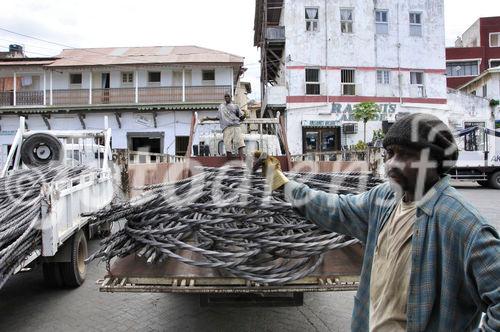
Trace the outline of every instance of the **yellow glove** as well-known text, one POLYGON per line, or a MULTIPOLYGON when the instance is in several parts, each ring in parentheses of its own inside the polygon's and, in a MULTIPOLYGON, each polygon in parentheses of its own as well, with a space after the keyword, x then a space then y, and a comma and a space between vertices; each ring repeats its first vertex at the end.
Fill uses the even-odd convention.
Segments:
POLYGON ((275 190, 285 185, 289 180, 282 172, 279 160, 275 157, 266 155, 268 154, 263 152, 259 151, 254 152, 254 156, 257 160, 256 165, 258 167, 262 166, 263 174, 266 179, 271 182, 272 190, 275 190))

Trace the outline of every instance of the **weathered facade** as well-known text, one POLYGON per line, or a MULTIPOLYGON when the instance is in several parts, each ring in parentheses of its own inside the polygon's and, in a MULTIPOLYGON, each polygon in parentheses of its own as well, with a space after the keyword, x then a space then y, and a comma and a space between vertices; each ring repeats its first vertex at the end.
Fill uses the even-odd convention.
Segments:
POLYGON ((321 0, 258 0, 256 5, 255 44, 262 49, 263 115, 276 110, 285 110, 289 143, 292 154, 330 151, 355 144, 363 138, 363 124, 352 119, 352 111, 356 104, 363 102, 375 102, 380 106, 381 116, 367 125, 367 141, 371 141, 373 130, 381 129, 384 121, 392 122, 400 115, 411 112, 430 112, 445 119, 447 110, 443 1, 420 0, 416 1, 380 1, 346 0, 333 2, 321 0))
POLYGON ((185 155, 193 112, 199 112, 200 116, 209 115, 213 116, 227 91, 235 92, 242 70, 244 58, 223 52, 192 46, 174 47, 147 47, 80 49, 65 50, 54 59, 0 59, 0 134, 1 156, 5 156, 19 124, 19 116, 26 116, 29 129, 62 129, 69 130, 103 128, 105 115, 109 118, 109 123, 113 133, 112 148, 185 155))
POLYGON ((457 40, 454 47, 446 48, 447 74, 447 83, 448 87, 456 89, 477 77, 487 69, 500 66, 500 17, 484 17, 479 19, 466 30, 457 40))

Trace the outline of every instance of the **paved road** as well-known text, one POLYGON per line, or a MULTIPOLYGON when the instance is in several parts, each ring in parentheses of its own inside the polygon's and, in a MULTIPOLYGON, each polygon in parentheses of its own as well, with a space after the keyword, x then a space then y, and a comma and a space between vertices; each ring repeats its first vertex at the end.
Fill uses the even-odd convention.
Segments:
MULTIPOLYGON (((305 303, 303 307, 281 308, 200 308, 198 296, 163 294, 115 294, 99 293, 94 281, 104 276, 105 268, 103 264, 91 263, 87 282, 77 290, 52 290, 45 287, 42 281, 41 272, 37 270, 14 276, 0 292, 0 331, 108 331, 149 330, 236 331, 349 331, 350 319, 353 303, 354 292, 314 294, 305 294, 305 303)), ((500 191, 488 190, 472 184, 458 184, 459 191, 486 216, 500 230, 500 191)), ((90 250, 95 250, 98 244, 94 240, 90 245, 90 250)))

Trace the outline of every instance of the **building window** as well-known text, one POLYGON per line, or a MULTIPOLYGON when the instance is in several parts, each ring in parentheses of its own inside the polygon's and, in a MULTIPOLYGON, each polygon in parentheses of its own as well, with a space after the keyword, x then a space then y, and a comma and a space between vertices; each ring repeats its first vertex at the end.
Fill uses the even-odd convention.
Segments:
POLYGON ((388 34, 388 11, 386 10, 376 10, 375 15, 376 29, 376 33, 379 34, 388 34))
POLYGON ((202 73, 202 80, 205 81, 215 81, 215 70, 203 70, 202 73))
POLYGON ((342 95, 356 95, 355 73, 355 70, 349 69, 342 69, 341 72, 341 85, 342 95))
POLYGON ((495 33, 490 33, 490 47, 500 47, 500 32, 493 32, 495 33))
POLYGON ((499 67, 500 65, 500 60, 490 60, 490 68, 499 67))
POLYGON ((344 33, 353 33, 353 9, 342 8, 340 9, 341 23, 341 32, 344 33))
POLYGON ((160 84, 161 80, 161 72, 148 72, 148 83, 153 84, 160 84))
POLYGON ((482 97, 486 98, 488 93, 487 85, 486 84, 482 86, 482 97))
POLYGON ((73 86, 80 85, 81 87, 82 81, 82 74, 80 73, 73 73, 69 75, 70 80, 70 84, 73 86))
POLYGON ((418 37, 422 36, 422 13, 416 12, 410 12, 409 14, 410 28, 410 36, 418 36, 418 37))
POLYGON ((449 77, 472 76, 477 76, 479 73, 479 65, 477 61, 468 61, 466 62, 447 62, 447 76, 449 77))
POLYGON ((390 84, 390 71, 388 70, 377 70, 377 83, 380 84, 390 84))
POLYGON ((306 84, 306 95, 320 95, 320 83, 319 78, 320 70, 318 69, 307 68, 306 70, 305 68, 306 84))
POLYGON ((306 7, 305 10, 306 27, 306 31, 318 31, 319 11, 320 10, 316 7, 306 7))
POLYGON ((132 85, 134 81, 134 73, 132 72, 123 72, 121 73, 122 79, 122 85, 132 85))
POLYGON ((425 97, 425 92, 424 83, 423 72, 410 72, 410 83, 417 91, 417 95, 420 97, 425 97))

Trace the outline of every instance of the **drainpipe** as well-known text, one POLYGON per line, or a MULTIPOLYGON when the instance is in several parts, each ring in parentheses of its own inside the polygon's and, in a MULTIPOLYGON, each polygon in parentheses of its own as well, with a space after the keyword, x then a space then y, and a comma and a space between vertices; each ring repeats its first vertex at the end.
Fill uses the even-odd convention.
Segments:
POLYGON ((329 56, 328 49, 328 42, 329 38, 328 29, 328 8, 327 4, 328 4, 327 0, 324 1, 325 19, 325 87, 327 99, 327 105, 329 104, 329 100, 328 79, 329 76, 328 73, 328 54, 329 56))
POLYGON ((397 51, 398 71, 398 88, 400 104, 402 104, 403 103, 402 98, 402 87, 401 66, 401 52, 400 31, 400 9, 399 2, 396 6, 397 10, 397 51))

